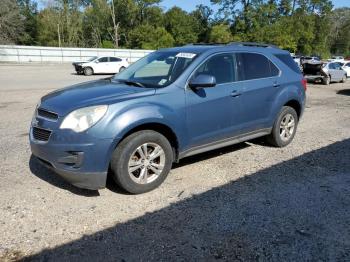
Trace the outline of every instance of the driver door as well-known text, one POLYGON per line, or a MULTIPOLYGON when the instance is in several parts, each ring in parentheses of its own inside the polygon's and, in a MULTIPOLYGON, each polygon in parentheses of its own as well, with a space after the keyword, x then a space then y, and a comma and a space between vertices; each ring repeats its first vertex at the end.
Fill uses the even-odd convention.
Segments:
POLYGON ((196 147, 234 136, 238 134, 240 119, 241 108, 240 101, 240 95, 242 91, 242 84, 235 82, 235 62, 234 55, 229 52, 224 54, 218 54, 211 57, 198 68, 192 77, 193 78, 201 74, 210 75, 216 77, 216 86, 208 88, 192 89, 187 87, 186 92, 187 114, 187 125, 190 147, 196 147))

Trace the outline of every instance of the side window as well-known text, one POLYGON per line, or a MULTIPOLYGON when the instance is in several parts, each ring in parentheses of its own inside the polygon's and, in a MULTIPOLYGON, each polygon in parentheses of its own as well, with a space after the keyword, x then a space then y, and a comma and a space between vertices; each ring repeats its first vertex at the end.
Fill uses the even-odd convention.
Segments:
POLYGON ((255 79, 271 77, 279 75, 279 70, 268 58, 263 55, 254 53, 237 53, 237 67, 238 75, 240 80, 251 80, 255 79))
POLYGON ((282 62, 295 72, 297 73, 301 73, 301 71, 299 67, 296 62, 292 59, 291 58, 289 54, 275 54, 275 58, 276 57, 282 62))
POLYGON ((274 65, 276 64, 274 64, 269 60, 270 67, 271 73, 272 78, 274 76, 278 76, 280 72, 279 73, 279 69, 274 65))
POLYGON ((203 64, 198 68, 195 74, 195 76, 202 74, 206 74, 214 76, 216 79, 216 83, 218 84, 234 82, 235 81, 234 66, 234 62, 233 55, 231 54, 219 54, 210 58, 203 64))
POLYGON ((350 63, 348 63, 344 66, 346 67, 350 67, 350 63))
POLYGON ((101 63, 105 62, 108 62, 108 57, 103 57, 97 60, 101 63))
POLYGON ((122 61, 122 59, 114 57, 110 57, 109 59, 111 59, 108 61, 113 62, 118 62, 122 61))
POLYGON ((328 66, 329 69, 335 69, 335 64, 334 63, 330 63, 328 66))

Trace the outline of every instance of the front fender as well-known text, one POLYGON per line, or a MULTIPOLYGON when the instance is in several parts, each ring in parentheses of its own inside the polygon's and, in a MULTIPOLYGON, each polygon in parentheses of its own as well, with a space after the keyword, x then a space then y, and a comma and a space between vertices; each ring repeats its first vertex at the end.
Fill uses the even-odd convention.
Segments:
POLYGON ((111 109, 111 111, 116 113, 109 115, 100 128, 103 132, 103 137, 108 138, 114 138, 117 142, 131 130, 141 125, 155 123, 164 125, 171 129, 178 139, 179 147, 182 145, 182 137, 184 137, 185 132, 184 128, 185 115, 183 110, 175 111, 164 105, 155 103, 139 103, 124 107, 121 111, 111 109))

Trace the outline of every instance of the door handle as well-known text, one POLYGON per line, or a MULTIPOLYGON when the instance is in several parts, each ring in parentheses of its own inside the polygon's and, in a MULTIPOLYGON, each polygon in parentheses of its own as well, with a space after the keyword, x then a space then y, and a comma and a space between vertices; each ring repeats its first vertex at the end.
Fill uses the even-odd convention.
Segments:
POLYGON ((231 96, 233 97, 237 97, 241 95, 241 93, 236 90, 234 90, 231 92, 231 96))
POLYGON ((274 84, 273 82, 273 87, 279 87, 281 85, 279 83, 275 82, 274 84))

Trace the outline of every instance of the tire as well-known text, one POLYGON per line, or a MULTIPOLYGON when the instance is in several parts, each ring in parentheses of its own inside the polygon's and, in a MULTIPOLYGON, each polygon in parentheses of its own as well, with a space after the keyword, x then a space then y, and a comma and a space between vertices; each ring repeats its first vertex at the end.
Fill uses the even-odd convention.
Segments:
POLYGON ((83 72, 85 76, 89 76, 93 74, 94 73, 92 68, 90 67, 85 67, 83 70, 83 72))
POLYGON ((293 108, 288 106, 284 106, 280 112, 276 120, 275 121, 271 134, 267 137, 267 141, 272 145, 278 147, 284 147, 288 145, 293 139, 295 135, 297 129, 298 121, 298 117, 296 112, 293 108), (291 117, 294 122, 294 125, 292 131, 290 127, 286 126, 283 122, 287 121, 286 125, 292 123, 286 118, 291 117), (287 138, 287 136, 289 132, 289 136, 287 138), (289 131, 287 132, 286 127, 289 131))
POLYGON ((346 83, 347 77, 347 75, 345 74, 342 79, 341 82, 342 83, 346 83))
POLYGON ((128 192, 134 194, 141 194, 152 190, 158 187, 166 178, 171 169, 173 158, 173 150, 168 140, 160 133, 150 130, 142 130, 134 133, 122 140, 113 153, 111 161, 111 167, 114 181, 122 188, 128 192), (147 150, 149 158, 142 158, 141 153, 145 154, 144 145, 147 144, 147 150), (160 152, 160 155, 152 160, 152 153, 156 152, 160 152), (158 145, 163 151, 155 151, 158 145), (157 175, 153 170, 160 172, 157 175), (154 167, 158 164, 158 168, 154 167), (145 177, 141 175, 145 173, 145 177))
POLYGON ((326 85, 330 85, 331 79, 331 77, 329 76, 324 78, 323 79, 323 84, 326 85))
POLYGON ((127 68, 123 66, 119 69, 119 73, 125 70, 127 68))

